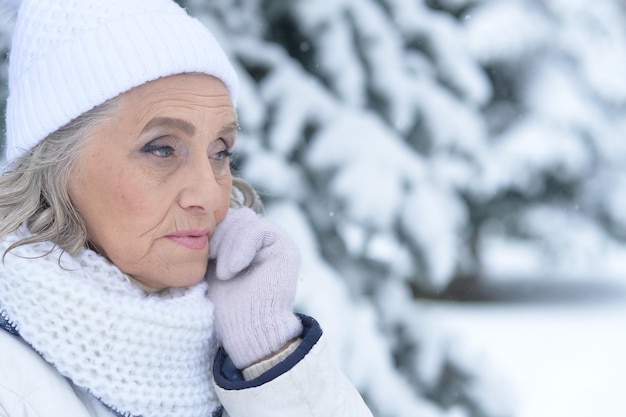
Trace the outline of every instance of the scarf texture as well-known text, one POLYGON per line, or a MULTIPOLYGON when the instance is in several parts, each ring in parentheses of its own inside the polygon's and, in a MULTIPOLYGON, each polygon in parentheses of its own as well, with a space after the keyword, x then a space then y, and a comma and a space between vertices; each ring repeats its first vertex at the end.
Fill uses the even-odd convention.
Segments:
MULTIPOLYGON (((89 249, 84 249, 75 257, 63 253, 50 242, 21 246, 8 253, 0 267, 0 307, 25 340, 62 374, 79 387, 89 392, 118 414, 148 417, 206 417, 219 407, 212 380, 212 360, 217 346, 213 336, 213 306, 207 297, 207 282, 202 282, 189 288, 173 288, 149 295, 106 259, 89 249)), ((26 236, 28 232, 23 228, 0 240, 0 255, 12 243, 26 236)))

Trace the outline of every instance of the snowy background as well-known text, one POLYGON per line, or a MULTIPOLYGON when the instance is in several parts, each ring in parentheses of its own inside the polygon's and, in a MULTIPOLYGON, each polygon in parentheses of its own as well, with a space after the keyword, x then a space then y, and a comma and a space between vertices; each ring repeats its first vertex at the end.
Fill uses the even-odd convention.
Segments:
MULTIPOLYGON (((626 399, 620 382, 626 373, 626 279, 626 4, 621 0, 424 0, 181 0, 221 41, 239 71, 242 86, 238 107, 241 126, 236 170, 262 193, 269 216, 285 227, 300 244, 304 260, 297 308, 318 318, 328 334, 337 359, 379 417, 625 417, 626 399)), ((8 51, 11 24, 1 24, 0 50, 8 51)), ((6 79, 6 63, 2 63, 0 77, 6 79)))

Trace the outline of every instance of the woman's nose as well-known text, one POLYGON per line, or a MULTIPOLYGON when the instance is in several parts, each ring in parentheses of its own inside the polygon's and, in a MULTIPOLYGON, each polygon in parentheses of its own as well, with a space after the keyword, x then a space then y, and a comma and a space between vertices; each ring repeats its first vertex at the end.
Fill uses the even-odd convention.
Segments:
POLYGON ((194 163, 192 167, 185 172, 184 186, 180 193, 179 200, 179 204, 183 209, 201 212, 207 212, 217 210, 219 203, 222 199, 221 196, 222 190, 218 183, 218 179, 215 174, 209 161, 205 159, 202 161, 194 163))

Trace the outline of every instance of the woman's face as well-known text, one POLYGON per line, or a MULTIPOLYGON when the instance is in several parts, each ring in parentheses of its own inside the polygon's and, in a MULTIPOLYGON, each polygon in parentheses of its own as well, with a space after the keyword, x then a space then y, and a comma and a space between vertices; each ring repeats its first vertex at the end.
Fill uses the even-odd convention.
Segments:
POLYGON ((227 90, 221 81, 207 75, 186 74, 166 77, 147 83, 121 95, 115 116, 98 126, 82 150, 76 168, 72 171, 69 187, 70 198, 86 224, 90 243, 124 272, 148 287, 159 289, 168 287, 192 285, 202 280, 208 263, 208 238, 228 211, 232 182, 228 158, 235 142, 237 130, 236 115, 227 90))

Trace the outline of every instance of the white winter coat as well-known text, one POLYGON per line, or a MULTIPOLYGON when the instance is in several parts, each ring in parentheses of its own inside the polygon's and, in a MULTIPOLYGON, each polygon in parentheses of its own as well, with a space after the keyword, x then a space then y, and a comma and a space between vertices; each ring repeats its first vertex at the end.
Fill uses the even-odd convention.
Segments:
MULTIPOLYGON (((357 392, 340 370, 331 363, 321 331, 319 327, 303 337, 303 341, 296 351, 272 370, 252 381, 231 381, 221 373, 222 362, 216 361, 214 376, 218 395, 226 411, 223 416, 238 417, 372 417, 370 412, 357 392)), ((74 385, 60 374, 20 338, 0 329, 0 417, 110 417, 114 415, 94 397, 74 385)))

